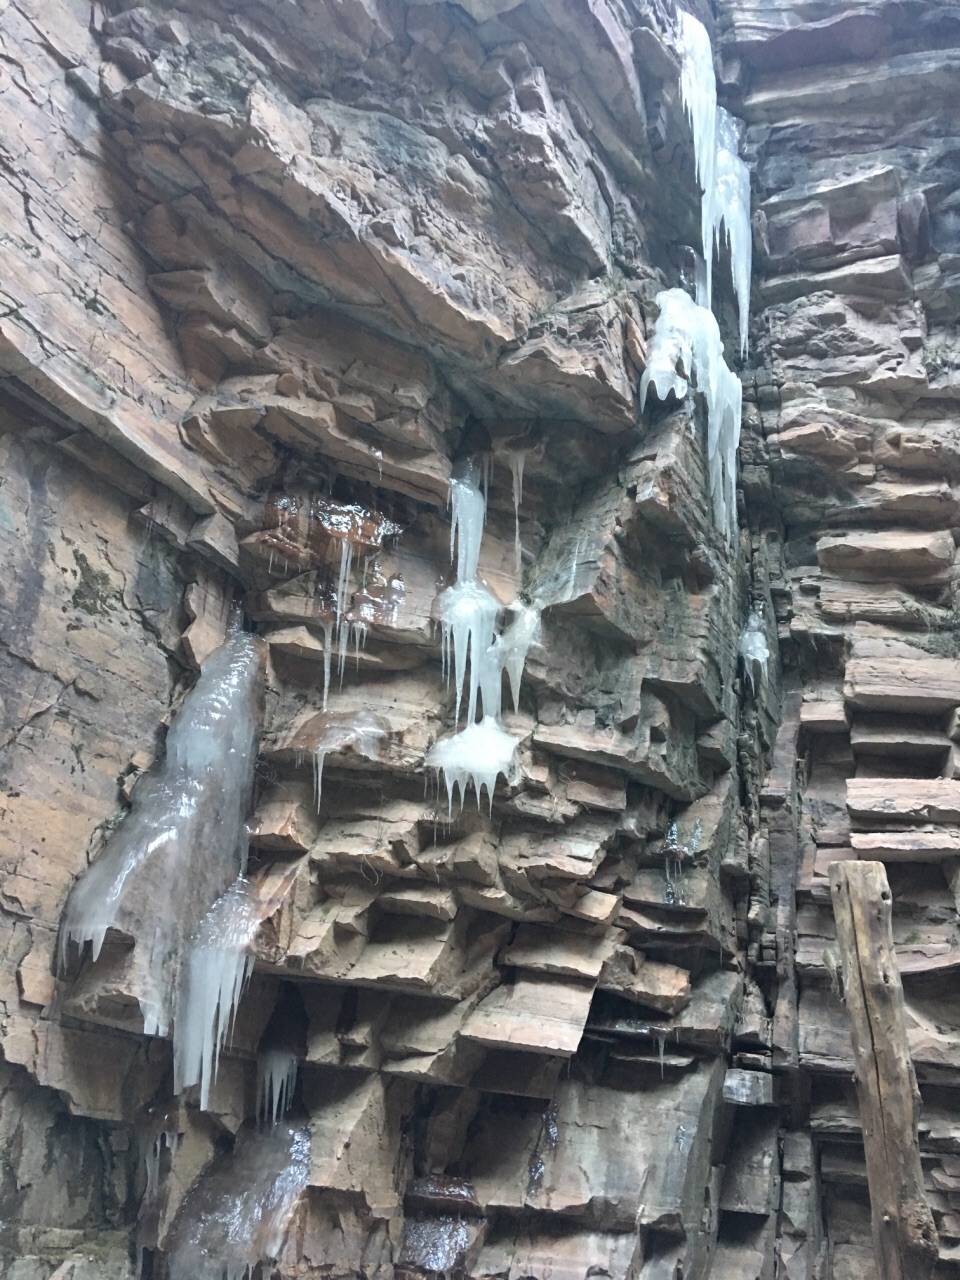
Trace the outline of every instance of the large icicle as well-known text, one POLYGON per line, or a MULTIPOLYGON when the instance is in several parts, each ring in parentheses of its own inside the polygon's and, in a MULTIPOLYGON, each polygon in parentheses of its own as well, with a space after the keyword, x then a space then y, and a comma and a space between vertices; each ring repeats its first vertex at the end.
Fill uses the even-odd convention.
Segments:
MULTIPOLYGON (((268 1128, 241 1130, 232 1151, 205 1170, 184 1197, 168 1236, 167 1280, 241 1280, 252 1275, 258 1263, 270 1263, 278 1257, 298 1201, 307 1184, 310 1147, 309 1129, 284 1122, 268 1128)), ((264 1274, 273 1273, 265 1265, 264 1274)))
POLYGON ((750 182, 748 169, 739 156, 739 142, 734 118, 718 105, 711 41, 701 22, 686 11, 678 11, 678 44, 681 57, 680 94, 692 129, 697 180, 701 189, 701 228, 704 269, 702 282, 698 281, 697 302, 708 309, 712 307, 713 250, 722 248, 721 226, 725 229, 731 257, 731 270, 738 307, 741 356, 747 353, 752 248, 750 182))
POLYGON ((717 121, 716 197, 718 210, 715 226, 715 233, 718 249, 721 243, 721 225, 725 231, 730 252, 731 272, 738 306, 740 351, 742 357, 747 355, 752 261, 751 194, 749 170, 740 157, 736 125, 733 117, 724 108, 718 108, 717 121))
MULTIPOLYGON (((491 659, 491 644, 500 608, 499 602, 479 580, 455 583, 440 595, 438 605, 442 634, 442 652, 445 677, 449 678, 452 665, 455 678, 457 720, 460 715, 468 654, 470 659, 470 677, 467 705, 467 723, 472 724, 476 718, 478 688, 490 688, 489 672, 485 670, 491 659)), ((498 698, 495 709, 484 704, 484 713, 499 714, 500 707, 498 698)), ((500 669, 498 664, 496 670, 498 678, 500 669)))
POLYGON ((209 906, 243 870, 246 854, 245 818, 248 812, 255 754, 255 696, 260 657, 253 638, 237 630, 205 662, 196 685, 186 697, 167 735, 165 757, 137 782, 128 815, 71 890, 61 921, 58 962, 65 968, 72 943, 81 951, 89 941, 93 960, 99 957, 108 929, 137 941, 135 982, 148 1033, 166 1034, 172 1017, 178 965, 183 947, 209 906))
POLYGON ((712 304, 712 249, 715 225, 714 201, 717 152, 717 95, 712 46, 707 31, 699 20, 681 9, 678 13, 678 40, 681 57, 680 91, 685 110, 691 125, 697 179, 703 194, 701 206, 701 223, 703 250, 706 266, 705 297, 698 300, 707 308, 712 304))
POLYGON ((199 1082, 201 1110, 208 1109, 210 1086, 216 1078, 220 1053, 232 1033, 233 1024, 242 989, 252 967, 252 959, 249 948, 260 921, 259 912, 247 881, 241 877, 210 909, 190 947, 178 996, 174 1027, 174 1088, 177 1093, 199 1082))
POLYGON ((660 311, 649 346, 647 365, 640 383, 641 411, 651 386, 659 399, 665 400, 671 392, 682 400, 692 380, 707 402, 707 462, 716 523, 729 539, 736 513, 736 454, 740 435, 742 408, 742 387, 739 379, 725 364, 717 320, 710 311, 694 302, 681 288, 659 293, 655 299, 660 311))

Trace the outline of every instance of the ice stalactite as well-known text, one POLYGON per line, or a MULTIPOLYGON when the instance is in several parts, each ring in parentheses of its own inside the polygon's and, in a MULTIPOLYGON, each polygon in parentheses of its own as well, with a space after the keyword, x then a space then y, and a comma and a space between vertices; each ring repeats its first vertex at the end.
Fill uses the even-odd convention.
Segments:
MULTIPOLYGON (((441 627, 444 675, 448 678, 452 661, 456 691, 456 715, 459 720, 465 681, 468 655, 470 659, 470 675, 467 704, 467 723, 472 724, 476 718, 478 691, 482 685, 490 686, 484 675, 490 676, 484 668, 494 664, 498 677, 500 668, 490 651, 500 608, 498 601, 479 580, 455 583, 441 594, 438 604, 441 627)), ((490 709, 484 700, 484 714, 490 709)))
POLYGON ((207 909, 245 867, 247 840, 245 821, 249 806, 255 757, 256 688, 261 658, 253 638, 235 629, 204 664, 197 683, 184 700, 167 734, 165 756, 134 787, 130 812, 74 886, 62 915, 58 963, 65 969, 73 943, 81 952, 88 941, 94 962, 98 958, 109 929, 139 944, 136 983, 147 1034, 166 1034, 171 1023, 179 963, 184 946, 207 909))
POLYGON ((705 28, 694 16, 682 10, 678 12, 678 42, 681 59, 680 94, 692 129, 697 180, 701 189, 701 229, 705 271, 697 293, 697 302, 708 309, 712 307, 713 249, 721 250, 724 230, 731 257, 731 270, 738 307, 741 356, 747 352, 752 248, 750 185, 749 171, 739 155, 739 142, 734 118, 718 105, 712 46, 705 28))
POLYGON ((680 91, 685 110, 691 126, 697 179, 704 196, 701 206, 701 223, 703 250, 706 268, 705 297, 700 299, 700 304, 710 308, 712 293, 712 251, 714 228, 712 204, 717 156, 717 95, 712 46, 706 29, 695 17, 683 10, 678 10, 678 40, 681 57, 680 91))
POLYGON ((508 675, 514 709, 519 710, 519 694, 523 671, 529 651, 539 640, 541 628, 541 610, 535 605, 519 603, 514 606, 515 616, 500 638, 499 655, 500 664, 508 675))
POLYGON ((428 751, 424 762, 443 776, 448 798, 448 812, 452 812, 454 794, 458 791, 461 804, 468 784, 472 782, 479 802, 481 790, 486 787, 490 804, 498 775, 512 780, 518 767, 518 741, 504 730, 501 720, 503 671, 507 670, 516 707, 526 654, 539 635, 539 610, 533 605, 513 605, 517 617, 501 636, 496 630, 501 606, 477 575, 486 507, 479 466, 472 462, 451 483, 451 559, 457 559, 457 581, 440 595, 438 602, 445 678, 454 675, 457 696, 456 711, 458 722, 465 683, 467 688, 467 727, 451 737, 439 740, 428 751))
POLYGON ((716 180, 716 198, 718 210, 714 223, 718 249, 722 240, 721 226, 725 232, 730 254, 731 271, 738 308, 740 349, 741 358, 747 355, 752 260, 751 195, 749 170, 740 157, 736 124, 733 117, 723 108, 718 108, 716 180))
POLYGON ((257 1057, 257 1116, 263 1123, 275 1126, 291 1107, 298 1069, 297 1055, 291 1051, 277 1048, 262 1051, 257 1057))
POLYGON ((240 1131, 232 1151, 205 1170, 186 1194, 166 1241, 168 1280, 245 1280, 260 1263, 267 1264, 277 1259, 299 1199, 306 1187, 309 1168, 310 1129, 283 1122, 274 1126, 240 1131))
POLYGON ((522 502, 523 482, 523 477, 526 458, 526 450, 509 450, 506 455, 511 469, 512 493, 515 521, 515 557, 518 580, 522 572, 522 550, 520 536, 520 507, 522 502))
POLYGON ((208 1109, 210 1088, 216 1078, 221 1050, 230 1038, 241 992, 253 965, 250 946, 260 921, 257 905, 246 880, 241 877, 213 906, 204 918, 190 946, 178 994, 174 1026, 174 1088, 177 1093, 195 1084, 200 1085, 200 1108, 208 1109))
POLYGON ((751 693, 755 697, 761 691, 767 675, 770 654, 767 643, 763 618, 759 610, 754 609, 749 616, 740 637, 738 651, 743 666, 745 677, 751 693))
POLYGON ((640 383, 641 411, 652 387, 659 400, 666 400, 671 393, 682 400, 692 381, 705 398, 707 406, 707 461, 716 525, 730 540, 736 514, 736 458, 741 426, 742 388, 739 378, 726 365, 717 321, 711 312, 698 304, 682 289, 673 289, 657 294, 656 303, 660 310, 648 351, 647 365, 640 383))

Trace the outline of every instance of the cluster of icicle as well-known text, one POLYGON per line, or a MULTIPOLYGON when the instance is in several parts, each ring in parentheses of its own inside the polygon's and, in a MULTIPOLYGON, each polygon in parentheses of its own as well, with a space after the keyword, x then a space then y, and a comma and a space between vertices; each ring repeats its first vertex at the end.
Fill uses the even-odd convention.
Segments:
POLYGON ((167 1272, 169 1280, 241 1280, 252 1275, 258 1264, 273 1262, 280 1253, 297 1202, 306 1187, 309 1167, 310 1129, 281 1122, 269 1128, 242 1129, 232 1151, 204 1172, 189 1190, 177 1212, 169 1237, 167 1272))
MULTIPOLYGON (((473 783, 479 803, 481 789, 486 788, 490 805, 497 778, 501 774, 509 780, 515 776, 518 764, 518 741, 505 731, 501 721, 502 674, 507 671, 515 709, 526 656, 539 635, 540 615, 536 605, 513 604, 513 620, 501 634, 496 630, 501 606, 477 574, 486 508, 480 465, 471 459, 451 481, 451 559, 456 561, 456 581, 442 593, 438 600, 444 676, 455 680, 457 724, 465 701, 466 724, 463 730, 434 744, 426 755, 426 764, 443 775, 448 801, 448 812, 452 813, 454 792, 459 792, 461 804, 468 784, 473 783)), ((519 505, 521 473, 513 462, 515 506, 519 505)))
POLYGON ((712 306, 712 278, 714 245, 719 250, 722 244, 721 227, 725 232, 731 258, 731 269, 738 306, 741 355, 745 355, 747 348, 752 251, 749 170, 740 158, 736 126, 732 116, 718 105, 712 47, 706 30, 698 19, 681 9, 678 13, 678 40, 681 57, 681 95, 693 134, 697 179, 702 191, 701 224, 705 274, 699 303, 708 309, 712 306))
POLYGON ((236 628, 205 663, 196 685, 185 699, 167 735, 165 758, 136 784, 129 814, 72 889, 62 916, 59 949, 60 968, 65 968, 72 943, 82 952, 89 941, 94 962, 99 957, 108 929, 131 930, 138 925, 137 913, 150 909, 152 934, 148 980, 152 987, 140 995, 146 1034, 167 1035, 175 1006, 176 959, 183 944, 183 904, 174 887, 190 895, 209 891, 208 902, 245 869, 247 839, 246 826, 255 756, 255 690, 260 660, 252 638, 236 628))
POLYGON ((208 1109, 211 1085, 216 1079, 221 1051, 232 1035, 233 1025, 242 990, 252 968, 251 946, 260 918, 247 880, 241 876, 209 910, 191 944, 182 970, 174 1026, 174 1088, 177 1093, 199 1083, 201 1110, 208 1109))
POLYGON ((686 396, 691 380, 703 394, 707 405, 707 459, 716 525, 729 537, 735 516, 736 462, 742 416, 742 388, 739 378, 726 366, 718 324, 712 312, 700 306, 682 289, 672 289, 657 294, 656 301, 660 311, 648 349, 646 367, 640 383, 641 411, 645 403, 648 390, 653 387, 658 398, 664 401, 672 392, 679 400, 686 396))

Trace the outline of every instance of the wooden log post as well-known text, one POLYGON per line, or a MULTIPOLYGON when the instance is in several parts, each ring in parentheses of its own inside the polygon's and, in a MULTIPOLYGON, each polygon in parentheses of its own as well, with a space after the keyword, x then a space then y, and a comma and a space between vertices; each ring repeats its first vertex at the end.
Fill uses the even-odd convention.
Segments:
POLYGON ((939 1243, 931 1212, 924 1195, 917 1129, 920 1097, 907 1043, 903 990, 892 941, 892 900, 884 866, 877 862, 846 861, 831 863, 829 873, 847 1010, 850 1019, 856 1081, 866 1161, 876 1259, 879 1280, 929 1280, 938 1257, 939 1243))

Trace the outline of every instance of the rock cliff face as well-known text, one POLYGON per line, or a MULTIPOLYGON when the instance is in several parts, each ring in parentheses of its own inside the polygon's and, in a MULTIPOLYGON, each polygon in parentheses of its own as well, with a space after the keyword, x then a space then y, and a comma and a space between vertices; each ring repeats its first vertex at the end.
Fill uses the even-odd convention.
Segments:
POLYGON ((719 365, 665 346, 666 289, 703 289, 698 117, 684 83, 685 43, 674 0, 193 0, 189 5, 0 0, 0 703, 0 1134, 0 1270, 12 1280, 158 1280, 458 1276, 548 1280, 868 1280, 876 1275, 849 1027, 840 998, 827 866, 843 858, 887 862, 910 1045, 923 1099, 919 1147, 946 1278, 960 1260, 960 771, 955 596, 960 394, 960 7, 935 0, 688 0, 713 42, 717 90, 753 182, 751 350, 743 359, 729 223, 713 270, 713 309, 743 396, 738 476, 721 465, 740 407, 719 365))

